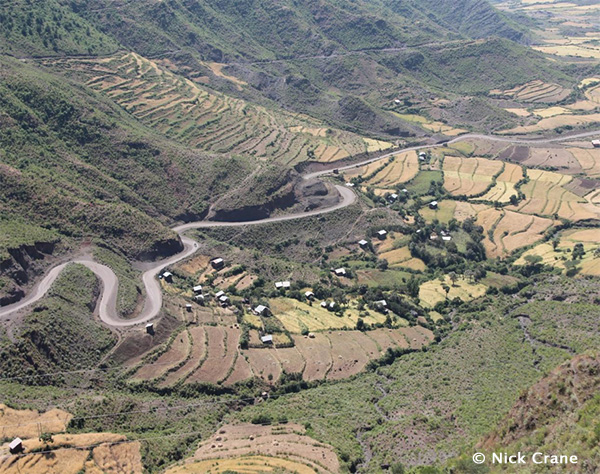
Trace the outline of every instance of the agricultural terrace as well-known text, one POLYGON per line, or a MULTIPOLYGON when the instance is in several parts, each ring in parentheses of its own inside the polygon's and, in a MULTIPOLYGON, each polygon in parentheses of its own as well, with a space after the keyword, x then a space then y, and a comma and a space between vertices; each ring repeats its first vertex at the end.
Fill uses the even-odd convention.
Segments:
POLYGON ((419 172, 419 161, 416 151, 410 151, 395 155, 388 160, 382 165, 381 162, 375 162, 362 167, 349 170, 345 172, 345 176, 349 181, 355 179, 360 182, 363 189, 366 187, 373 187, 376 194, 381 195, 390 192, 395 192, 400 184, 406 183, 416 177, 419 172))
POLYGON ((126 436, 108 433, 68 434, 63 433, 72 417, 69 413, 55 409, 41 414, 32 410, 15 410, 0 404, 0 424, 4 425, 2 429, 2 438, 11 440, 17 436, 22 439, 25 452, 30 453, 26 456, 9 456, 8 441, 0 446, 0 472, 8 474, 45 474, 49 473, 76 474, 83 472, 113 472, 114 466, 119 466, 120 472, 143 473, 140 450, 141 444, 137 441, 128 442, 126 436), (40 439, 42 433, 52 434, 51 441, 44 441, 40 439), (51 453, 34 453, 43 450, 51 453))
POLYGON ((600 178, 600 149, 596 148, 569 148, 568 151, 573 155, 580 165, 583 173, 592 178, 600 178))
POLYGON ((545 83, 539 80, 535 80, 508 90, 494 90, 490 91, 490 96, 511 99, 522 102, 539 103, 553 103, 562 101, 570 95, 571 91, 557 84, 545 83))
POLYGON ((260 159, 270 159, 289 164, 310 160, 330 162, 370 151, 384 150, 392 147, 390 143, 363 138, 351 133, 327 128, 310 118, 272 110, 221 94, 174 73, 157 63, 132 53, 109 58, 84 60, 68 59, 48 62, 49 66, 57 67, 70 72, 88 75, 88 86, 105 94, 144 123, 191 146, 213 152, 242 154, 260 159))
POLYGON ((493 185, 494 178, 504 172, 504 164, 498 161, 475 157, 469 158, 450 156, 446 156, 443 161, 444 181, 444 188, 451 194, 455 196, 475 196, 483 193, 493 185))
MULTIPOLYGON (((342 379, 355 375, 364 370, 368 363, 383 356, 388 349, 419 349, 433 341, 434 336, 431 331, 420 326, 389 329, 382 328, 364 332, 352 330, 330 330, 303 336, 299 334, 288 336, 284 333, 274 333, 274 345, 266 346, 260 341, 257 331, 250 331, 249 345, 245 349, 240 348, 242 331, 235 323, 229 326, 217 325, 203 325, 189 326, 183 331, 171 337, 169 341, 151 351, 138 362, 130 365, 129 373, 133 383, 150 382, 159 387, 168 387, 184 384, 211 384, 229 386, 254 378, 261 378, 267 383, 276 384, 283 373, 301 374, 305 380, 342 379), (182 345, 187 338, 190 342, 188 350, 182 351, 182 345)), ((306 320, 306 324, 298 324, 295 329, 302 330, 313 322, 306 320)), ((339 318, 328 312, 328 318, 339 318)), ((318 319, 315 324, 322 325, 318 319)), ((366 316, 365 321, 372 319, 366 316)))
POLYGON ((504 130, 499 133, 508 134, 529 134, 554 130, 554 129, 562 127, 572 127, 574 128, 581 127, 600 122, 600 113, 593 113, 586 115, 580 115, 566 114, 543 118, 535 124, 519 126, 508 130, 504 130))
POLYGON ((505 163, 503 171, 497 177, 495 181, 496 183, 486 194, 481 197, 481 200, 505 203, 510 201, 511 196, 517 196, 518 192, 515 186, 518 182, 524 178, 524 171, 520 166, 510 163, 505 163))
POLYGON ((573 268, 577 268, 580 273, 586 275, 600 276, 600 232, 596 229, 572 229, 561 233, 558 239, 554 242, 548 242, 542 243, 524 253, 515 263, 515 265, 527 265, 531 257, 539 257, 541 263, 563 269, 567 271, 573 268), (574 258, 574 249, 577 244, 583 245, 584 254, 574 258))
POLYGON ((408 246, 411 238, 407 235, 394 232, 390 232, 385 240, 377 240, 373 245, 378 258, 386 260, 391 268, 405 268, 418 271, 424 271, 426 268, 425 263, 421 260, 412 256, 408 246))
POLYGON ((442 122, 434 121, 423 116, 412 114, 401 114, 394 112, 393 113, 403 120, 413 123, 430 132, 443 134, 444 135, 453 137, 468 132, 468 130, 455 128, 442 122))
POLYGON ((194 455, 179 466, 168 469, 165 474, 192 474, 241 472, 254 474, 280 472, 303 474, 335 474, 339 472, 340 466, 336 453, 330 445, 321 443, 306 435, 306 429, 303 425, 285 423, 274 426, 263 426, 256 424, 225 425, 210 438, 200 444, 194 455))
POLYGON ((556 216, 574 221, 590 219, 596 219, 600 217, 600 208, 594 204, 568 190, 566 186, 572 181, 572 177, 553 172, 543 170, 531 169, 527 172, 530 181, 522 186, 521 190, 527 198, 515 206, 510 206, 511 209, 526 214, 533 214, 541 216, 556 216))
POLYGON ((537 216, 530 216, 521 214, 503 209, 489 208, 478 213, 476 223, 484 228, 484 237, 483 244, 488 257, 505 257, 515 250, 522 247, 530 245, 544 238, 544 234, 553 224, 553 220, 537 216))
POLYGON ((486 293, 487 288, 484 284, 472 282, 465 277, 457 277, 453 282, 449 275, 443 276, 443 282, 439 279, 428 281, 422 284, 419 291, 419 298, 424 306, 433 308, 437 303, 458 298, 465 302, 469 301, 482 296, 486 293))

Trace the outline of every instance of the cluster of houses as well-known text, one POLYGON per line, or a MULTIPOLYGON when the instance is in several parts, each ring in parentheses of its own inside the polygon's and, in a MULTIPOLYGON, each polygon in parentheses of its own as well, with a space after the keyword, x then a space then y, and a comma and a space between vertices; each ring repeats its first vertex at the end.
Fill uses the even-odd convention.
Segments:
POLYGON ((444 230, 442 230, 439 236, 436 232, 432 232, 430 236, 430 240, 434 241, 439 239, 441 236, 441 240, 448 242, 452 240, 452 238, 449 232, 444 230))

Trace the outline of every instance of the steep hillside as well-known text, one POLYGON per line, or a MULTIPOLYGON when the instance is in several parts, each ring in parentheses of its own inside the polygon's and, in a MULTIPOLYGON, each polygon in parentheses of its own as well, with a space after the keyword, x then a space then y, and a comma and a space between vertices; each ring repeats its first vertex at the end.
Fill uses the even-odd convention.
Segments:
MULTIPOLYGON (((506 451, 510 454, 518 452, 525 453, 528 458, 535 452, 558 455, 564 454, 577 456, 581 472, 597 472, 600 465, 598 461, 600 433, 600 398, 597 393, 600 386, 600 357, 594 353, 575 357, 564 363, 523 393, 496 430, 480 442, 478 449, 488 452, 506 451)), ((522 472, 523 467, 494 468, 490 472, 522 472)), ((562 465, 562 469, 574 470, 575 466, 562 465)))

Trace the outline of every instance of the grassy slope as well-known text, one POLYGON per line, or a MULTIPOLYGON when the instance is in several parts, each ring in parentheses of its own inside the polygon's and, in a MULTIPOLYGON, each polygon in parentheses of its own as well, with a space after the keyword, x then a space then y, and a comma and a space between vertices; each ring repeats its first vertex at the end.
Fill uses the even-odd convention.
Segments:
POLYGON ((174 234, 163 225, 173 219, 199 217, 206 209, 208 200, 226 191, 233 184, 242 180, 249 169, 246 161, 229 160, 183 149, 149 132, 107 101, 79 85, 57 78, 41 70, 6 59, 3 63, 0 108, 2 162, 0 178, 5 191, 0 198, 0 217, 9 216, 16 212, 31 223, 43 224, 65 234, 78 236, 89 233, 99 236, 131 257, 151 256, 175 248, 174 234))
POLYGON ((14 333, 14 343, 3 334, 0 340, 1 353, 0 362, 3 377, 21 376, 37 372, 45 373, 94 367, 115 343, 115 339, 111 332, 92 319, 92 312, 98 292, 98 285, 95 275, 85 267, 73 264, 65 270, 53 285, 47 297, 37 304, 35 310, 25 318, 21 326, 14 333))
POLYGON ((438 345, 432 346, 428 351, 402 357, 391 365, 349 381, 313 389, 281 398, 266 405, 242 411, 238 418, 249 420, 261 412, 275 417, 287 415, 290 420, 309 423, 316 437, 332 443, 346 460, 355 462, 364 456, 355 435, 356 431, 369 431, 362 437, 373 452, 374 457, 367 472, 376 472, 380 463, 392 463, 400 459, 407 465, 438 463, 459 453, 464 446, 470 446, 496 426, 518 398, 520 393, 569 356, 566 350, 537 343, 528 343, 515 316, 523 311, 531 314, 539 312, 549 316, 549 321, 535 319, 529 331, 533 334, 538 325, 551 327, 562 336, 555 342, 571 345, 581 351, 596 347, 597 331, 584 342, 577 328, 590 325, 585 312, 565 312, 573 303, 553 302, 550 309, 542 300, 566 289, 564 293, 581 305, 589 304, 600 289, 597 283, 590 279, 556 281, 543 278, 523 290, 520 298, 506 297, 489 297, 483 302, 474 302, 461 310, 458 329, 438 345), (373 390, 378 384, 388 394, 382 398, 382 392, 373 390), (568 314, 569 324, 560 324, 564 314, 568 314), (503 316, 513 308, 512 316, 503 316), (372 404, 379 399, 378 409, 372 404), (383 414, 392 418, 386 421, 383 414))

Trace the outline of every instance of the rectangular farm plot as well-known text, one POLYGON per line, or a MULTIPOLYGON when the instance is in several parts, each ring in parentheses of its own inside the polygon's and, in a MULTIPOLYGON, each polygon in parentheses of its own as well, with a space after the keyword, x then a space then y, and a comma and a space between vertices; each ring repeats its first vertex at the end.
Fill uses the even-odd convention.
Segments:
POLYGON ((202 364, 186 381, 186 383, 202 382, 215 383, 222 381, 228 376, 235 361, 237 354, 237 348, 239 344, 240 330, 235 328, 229 328, 221 326, 206 326, 205 329, 208 342, 207 347, 207 356, 202 364))
POLYGON ((332 366, 327 375, 327 379, 332 380, 338 380, 352 376, 362 371, 370 359, 365 350, 357 340, 357 332, 353 331, 343 331, 341 332, 332 332, 327 335, 331 343, 332 361, 332 366))
POLYGON ((530 245, 542 239, 546 230, 554 223, 551 219, 535 216, 530 216, 514 212, 490 208, 478 214, 477 223, 484 228, 486 237, 483 242, 487 255, 490 257, 506 256, 516 249, 530 245))
POLYGON ((595 219, 600 217, 600 208, 564 188, 573 178, 552 172, 534 169, 527 171, 531 181, 522 187, 526 200, 513 209, 522 213, 546 216, 557 216, 575 221, 589 219, 595 219))
POLYGON ((434 307, 439 302, 445 301, 447 297, 450 301, 457 297, 464 301, 469 301, 484 295, 487 288, 485 285, 478 283, 472 283, 463 278, 459 278, 453 285, 449 277, 445 275, 443 283, 437 279, 426 282, 420 286, 419 297, 423 305, 427 307, 434 307), (450 289, 447 294, 444 288, 450 289))
MULTIPOLYGON (((284 326, 289 332, 299 334, 304 330, 315 331, 330 329, 353 328, 355 327, 359 317, 358 312, 355 308, 351 307, 347 309, 342 317, 337 316, 336 314, 322 307, 315 301, 311 307, 309 304, 290 298, 278 298, 270 300, 269 305, 273 314, 284 326)), ((365 321, 369 323, 383 322, 386 319, 378 313, 370 316, 365 321)))
POLYGON ((444 188, 451 194, 457 196, 462 195, 471 196, 479 194, 485 191, 492 183, 494 176, 500 173, 503 167, 503 163, 499 161, 490 160, 483 158, 468 158, 449 156, 444 157, 443 169, 444 173, 444 188))
POLYGON ((188 358, 191 348, 191 342, 187 331, 183 331, 176 335, 167 351, 163 354, 155 361, 142 366, 136 373, 133 378, 137 380, 149 380, 158 378, 165 374, 168 370, 177 366, 188 358))
POLYGON ((589 177, 600 177, 600 148, 594 148, 589 149, 579 148, 571 148, 569 150, 579 163, 584 174, 589 177))
POLYGON ((332 364, 332 357, 330 341, 324 333, 316 333, 314 338, 305 338, 301 336, 294 336, 294 341, 298 350, 306 362, 305 368, 303 374, 303 378, 308 381, 324 379, 332 364))
MULTIPOLYGON (((296 347, 290 347, 288 348, 278 348, 273 350, 275 356, 279 361, 284 371, 289 374, 296 373, 302 374, 306 366, 306 361, 302 355, 296 347)), ((303 336, 306 338, 309 336, 303 336)))
POLYGON ((189 328, 189 332, 192 339, 192 348, 190 356, 184 365, 175 371, 168 374, 161 386, 168 386, 173 384, 186 377, 199 366, 206 354, 206 344, 207 340, 204 328, 205 327, 199 326, 189 328))
POLYGON ((520 166, 510 163, 505 163, 503 172, 496 178, 496 185, 481 198, 482 200, 500 202, 504 203, 509 201, 511 196, 517 196, 518 192, 514 186, 523 178, 523 171, 520 166))
POLYGON ((562 233, 559 239, 559 243, 556 249, 549 243, 542 243, 524 253, 515 263, 515 265, 527 265, 526 256, 538 256, 542 258, 542 263, 566 270, 567 269, 566 262, 572 262, 572 250, 578 242, 583 244, 585 253, 582 258, 577 261, 581 274, 587 275, 600 276, 600 256, 596 255, 595 251, 600 245, 600 232, 596 229, 585 229, 581 230, 570 230, 562 233))
POLYGON ((361 177, 365 180, 362 185, 374 187, 376 191, 379 190, 379 194, 396 189, 398 185, 412 180, 419 173, 419 162, 416 151, 410 151, 395 155, 393 161, 377 161, 362 167, 353 169, 345 172, 347 179, 351 179, 355 177, 361 177))
POLYGON ((226 386, 230 386, 236 383, 252 378, 254 374, 253 373, 252 368, 250 364, 244 355, 240 352, 238 352, 236 360, 234 364, 233 369, 231 373, 225 381, 224 383, 226 386))
POLYGON ((417 258, 413 258, 408 247, 401 247, 401 248, 392 250, 379 254, 379 258, 387 260, 390 266, 395 267, 400 267, 409 268, 422 271, 425 270, 426 266, 424 262, 417 258))
POLYGON ((275 357, 274 350, 267 348, 250 348, 241 352, 242 356, 247 358, 248 362, 252 368, 252 371, 256 377, 259 377, 268 382, 276 383, 282 375, 282 367, 280 361, 275 357))

